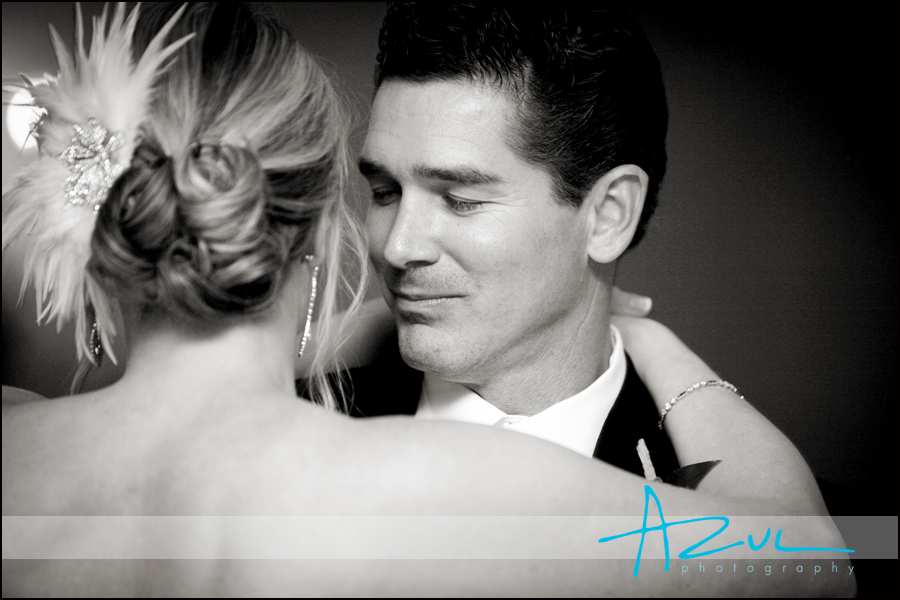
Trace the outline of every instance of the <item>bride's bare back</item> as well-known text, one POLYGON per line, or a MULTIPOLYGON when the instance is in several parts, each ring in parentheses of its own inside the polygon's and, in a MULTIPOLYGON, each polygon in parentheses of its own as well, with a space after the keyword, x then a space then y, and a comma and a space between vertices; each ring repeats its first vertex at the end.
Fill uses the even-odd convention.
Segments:
POLYGON ((356 420, 329 412, 302 399, 274 394, 181 398, 174 394, 158 397, 119 394, 114 387, 69 398, 35 401, 3 407, 3 514, 8 515, 457 515, 587 514, 592 504, 586 478, 594 479, 601 464, 579 459, 556 446, 500 431, 454 423, 417 422, 405 417, 356 420), (538 475, 546 468, 572 482, 554 494, 547 494, 538 475), (514 456, 524 457, 535 477, 525 480, 514 456))
MULTIPOLYGON (((532 517, 579 518, 598 529, 584 531, 585 542, 638 527, 643 507, 643 485, 637 477, 530 437, 490 428, 398 418, 351 420, 287 395, 197 397, 124 397, 113 388, 68 399, 38 401, 5 407, 3 418, 3 515, 135 517, 121 521, 103 519, 86 530, 62 519, 53 527, 41 522, 42 538, 31 546, 46 557, 96 557, 79 560, 4 561, 4 593, 34 595, 49 593, 120 594, 332 594, 421 593, 501 595, 533 593, 537 589, 556 594, 658 593, 670 583, 659 561, 645 561, 641 577, 633 579, 633 543, 616 552, 620 560, 575 560, 559 558, 559 546, 547 539, 547 521, 529 521, 500 527, 508 539, 497 539, 492 529, 509 516, 532 517), (588 515, 631 515, 617 528, 607 520, 589 521, 588 515), (172 426, 169 410, 181 412, 181 423, 172 426), (102 560, 104 552, 134 560, 102 560), (164 517, 191 517, 172 525, 164 517), (384 535, 371 539, 374 522, 384 535), (173 560, 187 556, 214 560, 173 560)), ((666 486, 656 487, 668 515, 716 513, 716 499, 666 486)), ((663 555, 660 535, 646 538, 645 556, 663 555)), ((754 587, 760 581, 742 577, 721 582, 723 592, 736 584, 754 587)), ((582 541, 562 537, 566 545, 579 546, 582 541)), ((684 538, 669 534, 674 548, 684 538)), ((740 512, 742 503, 733 501, 730 509, 740 512)))
MULTIPOLYGON (((383 554, 355 560, 357 540, 335 524, 304 529, 303 548, 315 548, 313 557, 297 561, 287 549, 265 561, 40 560, 19 562, 4 567, 4 593, 34 595, 49 593, 124 594, 146 593, 163 594, 370 594, 381 591, 499 594, 527 592, 537 581, 557 592, 584 589, 589 582, 605 586, 600 576, 579 561, 416 559, 419 549, 408 545, 408 533, 421 527, 415 516, 587 515, 600 501, 596 480, 599 464, 537 440, 496 430, 449 423, 416 423, 407 418, 352 420, 328 412, 303 400, 274 394, 258 397, 179 398, 125 397, 109 389, 72 398, 38 401, 4 408, 3 515, 104 516, 285 517, 312 517, 318 525, 342 517, 401 517, 377 543, 383 554), (180 424, 171 427, 168 408, 180 412, 180 424), (548 579, 566 573, 574 581, 548 579), (558 481, 548 487, 550 474, 558 481)), ((132 548, 177 557, 180 546, 138 544, 135 538, 152 535, 160 524, 131 518, 126 527, 100 526, 99 532, 64 526, 46 531, 38 549, 50 555, 94 557, 100 548, 132 548)), ((219 521, 187 537, 194 555, 220 558, 249 553, 245 521, 219 521)), ((466 556, 465 540, 444 540, 440 547, 451 556, 466 556)), ((625 577, 631 561, 608 561, 625 577)), ((502 545, 512 557, 522 542, 512 539, 502 545)), ((361 522, 348 531, 363 534, 370 522, 361 522)))

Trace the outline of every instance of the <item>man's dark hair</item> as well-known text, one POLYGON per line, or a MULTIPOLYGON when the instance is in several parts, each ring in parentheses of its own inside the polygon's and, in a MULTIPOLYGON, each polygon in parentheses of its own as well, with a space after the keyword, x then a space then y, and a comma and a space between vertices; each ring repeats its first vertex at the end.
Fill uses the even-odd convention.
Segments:
POLYGON ((524 160, 547 169, 553 178, 558 201, 578 207, 599 178, 618 164, 636 164, 649 174, 649 189, 632 247, 641 239, 655 207, 666 164, 665 139, 669 117, 659 62, 643 30, 633 16, 619 6, 598 7, 595 3, 471 3, 390 3, 380 34, 376 86, 391 78, 421 82, 458 78, 500 85, 517 101, 519 125, 510 144, 524 160))

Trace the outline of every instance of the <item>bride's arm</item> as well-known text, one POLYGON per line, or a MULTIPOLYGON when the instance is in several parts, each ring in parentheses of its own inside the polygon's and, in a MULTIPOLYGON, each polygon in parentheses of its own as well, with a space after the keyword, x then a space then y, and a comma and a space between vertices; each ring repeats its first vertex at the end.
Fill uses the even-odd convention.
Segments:
MULTIPOLYGON (((688 395, 668 412, 664 425, 682 465, 714 460, 723 461, 703 479, 697 490, 717 495, 752 497, 779 502, 796 515, 825 515, 827 511, 811 471, 794 445, 769 421, 738 395, 721 387, 704 387, 688 395)), ((652 320, 614 317, 613 322, 619 330, 640 377, 647 386, 659 411, 671 399, 697 382, 722 379, 666 327, 652 320)))

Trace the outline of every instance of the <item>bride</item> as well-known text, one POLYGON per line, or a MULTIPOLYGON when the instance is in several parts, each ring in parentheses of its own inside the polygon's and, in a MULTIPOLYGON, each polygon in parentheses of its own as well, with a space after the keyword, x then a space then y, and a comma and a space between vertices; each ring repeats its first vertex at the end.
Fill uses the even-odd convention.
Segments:
MULTIPOLYGON (((30 89, 46 113, 36 130, 43 156, 3 195, 3 247, 19 234, 30 235, 27 265, 51 316, 77 319, 82 352, 95 361, 111 346, 113 313, 120 310, 127 349, 125 376, 107 388, 50 401, 3 391, 3 594, 34 595, 474 593, 478 594, 673 593, 671 577, 656 563, 632 575, 634 547, 613 555, 630 560, 554 561, 541 534, 488 539, 484 518, 642 514, 646 480, 538 440, 465 424, 392 418, 350 420, 335 410, 344 400, 326 384, 332 353, 318 352, 311 363, 313 403, 296 400, 293 365, 315 311, 320 339, 338 339, 335 315, 338 295, 348 292, 357 306, 365 283, 350 284, 341 274, 341 264, 364 266, 364 245, 343 198, 348 176, 345 116, 326 75, 281 25, 241 5, 213 3, 155 7, 126 18, 121 4, 106 31, 105 15, 96 25, 89 55, 80 48, 74 62, 54 35, 61 73, 57 81, 30 89), (289 518, 322 517, 304 529, 306 554, 293 561, 156 561, 152 558, 253 558, 244 518, 278 517, 287 529, 289 518), (394 533, 379 541, 379 554, 354 554, 346 520, 396 516, 394 533), (462 518, 459 535, 440 542, 438 556, 409 547, 419 517, 462 518), (474 541, 490 539, 498 558, 533 559, 468 561, 474 541), (183 517, 181 526, 165 528, 171 516, 183 517), (219 518, 214 527, 202 528, 203 518, 219 518), (128 556, 132 561, 92 560, 128 556)), ((708 448, 734 460, 705 494, 658 485, 653 490, 669 515, 825 515, 809 470, 793 446, 749 407, 725 391, 708 389, 705 402, 730 407, 747 437, 735 440, 732 432, 705 431, 708 448), (774 468, 744 457, 763 447, 781 457, 774 468)), ((662 328, 639 320, 620 323, 628 345, 655 395, 664 396, 667 380, 714 378, 711 371, 662 328)), ((741 573, 686 582, 681 593, 754 593, 773 582, 741 573)), ((794 535, 817 546, 844 547, 829 518, 790 525, 794 535)), ((839 582, 779 581, 782 592, 803 584, 803 593, 852 593, 853 579, 839 582)), ((640 527, 639 517, 601 522, 586 535, 595 550, 597 538, 640 527)), ((661 535, 648 536, 643 552, 662 558, 661 535)), ((754 533, 766 530, 772 517, 744 517, 754 533)), ((769 546, 754 558, 776 556, 769 546)))

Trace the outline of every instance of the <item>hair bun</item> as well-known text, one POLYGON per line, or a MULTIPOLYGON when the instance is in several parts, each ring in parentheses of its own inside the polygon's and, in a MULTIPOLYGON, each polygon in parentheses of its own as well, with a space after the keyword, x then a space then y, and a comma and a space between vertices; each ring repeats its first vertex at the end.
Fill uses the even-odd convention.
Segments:
POLYGON ((144 305, 158 305, 170 311, 185 313, 193 317, 207 318, 226 313, 241 313, 267 306, 279 284, 290 255, 290 249, 271 225, 267 209, 268 194, 265 173, 252 149, 229 144, 200 142, 192 145, 181 156, 167 157, 153 144, 147 142, 137 149, 129 176, 124 178, 131 185, 120 185, 101 212, 99 237, 105 241, 95 254, 103 275, 119 281, 127 289, 137 280, 143 283, 140 289, 130 288, 144 305))
POLYGON ((159 263, 160 302, 168 306, 177 305, 192 316, 207 317, 222 313, 238 313, 266 306, 273 297, 289 258, 290 250, 275 234, 268 217, 266 176, 255 153, 249 148, 223 143, 198 142, 190 146, 185 154, 174 161, 173 181, 178 203, 180 234, 159 263))
POLYGON ((263 195, 265 177, 256 155, 247 148, 224 143, 198 142, 193 143, 183 157, 176 172, 176 184, 182 197, 189 201, 207 201, 211 196, 234 191, 241 195, 248 196, 263 195))

